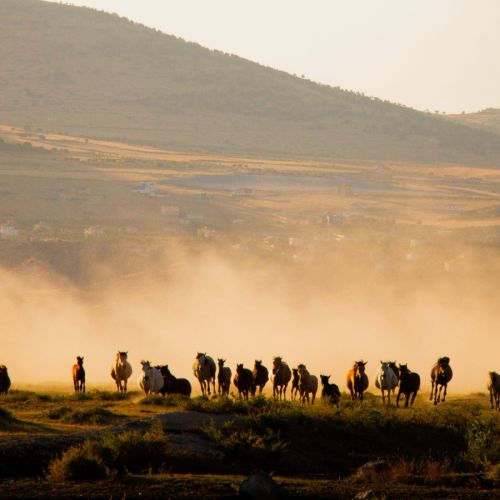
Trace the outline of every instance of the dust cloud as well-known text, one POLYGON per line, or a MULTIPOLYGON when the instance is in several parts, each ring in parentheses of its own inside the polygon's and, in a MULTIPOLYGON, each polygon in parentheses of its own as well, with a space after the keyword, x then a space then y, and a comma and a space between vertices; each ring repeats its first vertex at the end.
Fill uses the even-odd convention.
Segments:
MULTIPOLYGON (((168 365, 174 374, 194 380, 191 369, 196 351, 206 352, 214 358, 224 357, 232 370, 238 362, 252 368, 255 359, 261 359, 269 368, 273 355, 280 355, 293 366, 303 361, 314 375, 327 374, 344 389, 344 375, 355 359, 366 359, 371 388, 380 359, 404 362, 421 375, 424 389, 428 388, 430 367, 439 356, 449 355, 454 372, 450 392, 484 390, 487 371, 497 368, 500 339, 497 329, 498 311, 494 284, 478 278, 472 270, 463 270, 459 278, 444 272, 438 276, 417 272, 402 273, 397 269, 379 271, 362 265, 354 258, 338 258, 325 252, 309 263, 300 265, 277 259, 230 254, 223 249, 212 249, 194 254, 179 249, 164 258, 143 264, 146 272, 124 274, 118 261, 101 263, 88 273, 95 273, 97 286, 89 290, 80 288, 43 267, 29 274, 5 269, 0 270, 0 362, 8 366, 14 388, 27 384, 67 383, 71 390, 71 367, 77 355, 84 355, 88 387, 115 388, 108 371, 117 350, 127 350, 134 370, 129 386, 136 390, 141 358, 168 365)), ((196 393, 199 385, 192 383, 196 393)))

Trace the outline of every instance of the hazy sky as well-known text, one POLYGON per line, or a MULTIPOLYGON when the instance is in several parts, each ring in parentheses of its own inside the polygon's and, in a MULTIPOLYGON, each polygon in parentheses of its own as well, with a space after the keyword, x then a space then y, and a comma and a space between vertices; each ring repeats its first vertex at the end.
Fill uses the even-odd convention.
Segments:
POLYGON ((144 24, 208 47, 236 54, 254 61, 318 81, 424 109, 452 112, 473 111, 489 107, 500 107, 500 0, 139 0, 71 0, 74 5, 83 5, 117 13, 144 24))

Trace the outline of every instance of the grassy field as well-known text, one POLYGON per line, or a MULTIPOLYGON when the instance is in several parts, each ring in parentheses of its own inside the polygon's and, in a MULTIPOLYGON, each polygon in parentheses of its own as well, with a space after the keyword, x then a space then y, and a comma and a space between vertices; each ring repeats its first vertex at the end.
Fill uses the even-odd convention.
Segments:
POLYGON ((277 481, 293 496, 350 498, 359 491, 371 489, 381 498, 493 498, 500 489, 500 414, 491 410, 485 394, 458 396, 435 408, 422 396, 411 410, 383 407, 379 398, 371 395, 359 406, 344 395, 339 409, 320 403, 308 408, 294 402, 278 402, 262 397, 246 402, 230 399, 141 397, 137 392, 124 396, 99 390, 82 396, 35 392, 14 391, 1 399, 0 442, 3 480, 0 484, 0 496, 71 496, 78 492, 97 497, 116 495, 141 496, 203 497, 234 496, 245 475, 256 469, 272 472, 277 481), (364 463, 384 460, 379 468, 360 468, 364 463), (28 446, 29 458, 23 455, 28 446))

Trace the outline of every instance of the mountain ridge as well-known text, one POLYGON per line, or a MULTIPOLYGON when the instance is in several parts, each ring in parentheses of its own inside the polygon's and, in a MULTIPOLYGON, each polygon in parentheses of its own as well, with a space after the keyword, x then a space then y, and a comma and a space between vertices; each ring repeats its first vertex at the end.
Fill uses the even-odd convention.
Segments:
POLYGON ((313 82, 231 55, 211 50, 119 17, 91 9, 34 0, 2 0, 0 7, 0 80, 3 91, 0 95, 0 122, 49 131, 59 131, 97 137, 151 144, 181 150, 276 156, 436 162, 453 162, 500 165, 500 137, 492 133, 377 99, 313 82))

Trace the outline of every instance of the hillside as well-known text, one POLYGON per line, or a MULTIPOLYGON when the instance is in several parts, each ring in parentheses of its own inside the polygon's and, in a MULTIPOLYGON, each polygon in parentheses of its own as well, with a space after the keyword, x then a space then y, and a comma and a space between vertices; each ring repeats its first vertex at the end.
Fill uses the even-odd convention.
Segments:
POLYGON ((445 119, 335 88, 324 86, 229 55, 209 50, 112 15, 88 9, 43 2, 39 0, 2 0, 0 7, 0 123, 30 127, 34 130, 60 132, 158 145, 165 148, 198 151, 276 156, 459 162, 500 165, 500 136, 451 122, 445 119))
POLYGON ((457 123, 496 133, 496 134, 500 135, 500 109, 496 108, 488 108, 475 113, 466 113, 454 115, 447 115, 450 119, 457 123))

